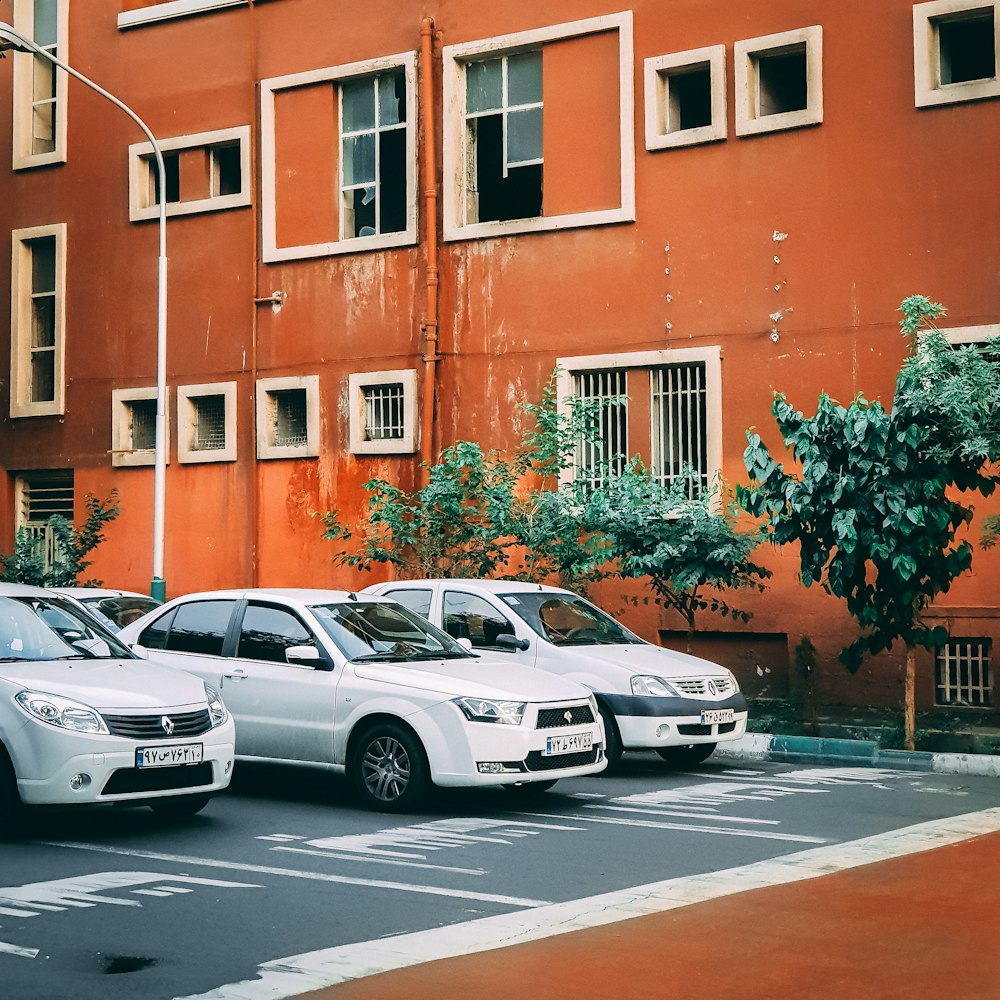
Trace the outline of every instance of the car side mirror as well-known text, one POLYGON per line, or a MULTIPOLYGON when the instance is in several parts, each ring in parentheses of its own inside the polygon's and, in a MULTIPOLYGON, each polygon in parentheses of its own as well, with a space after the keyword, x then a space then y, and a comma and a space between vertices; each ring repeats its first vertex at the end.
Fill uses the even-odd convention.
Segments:
POLYGON ((502 650, 513 652, 526 651, 530 646, 529 640, 522 638, 520 639, 512 634, 506 633, 497 636, 494 642, 495 647, 502 650))
POLYGON ((455 640, 460 646, 469 651, 473 651, 473 646, 471 640, 466 637, 461 637, 455 640))
POLYGON ((287 663, 306 665, 322 670, 330 669, 317 647, 312 645, 298 645, 285 648, 285 656, 287 663))

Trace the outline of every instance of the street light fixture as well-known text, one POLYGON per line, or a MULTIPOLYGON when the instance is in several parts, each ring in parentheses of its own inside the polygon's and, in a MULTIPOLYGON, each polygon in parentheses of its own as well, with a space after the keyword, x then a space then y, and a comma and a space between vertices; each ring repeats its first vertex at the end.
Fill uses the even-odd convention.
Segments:
POLYGON ((131 108, 87 77, 33 41, 23 36, 7 23, 0 21, 0 55, 8 49, 41 57, 67 73, 115 105, 137 124, 151 144, 155 156, 158 181, 159 239, 157 282, 157 383, 155 429, 154 464, 153 569, 150 588, 151 596, 162 601, 167 596, 163 568, 165 523, 166 411, 166 326, 167 304, 166 204, 165 166, 160 146, 147 125, 131 108))

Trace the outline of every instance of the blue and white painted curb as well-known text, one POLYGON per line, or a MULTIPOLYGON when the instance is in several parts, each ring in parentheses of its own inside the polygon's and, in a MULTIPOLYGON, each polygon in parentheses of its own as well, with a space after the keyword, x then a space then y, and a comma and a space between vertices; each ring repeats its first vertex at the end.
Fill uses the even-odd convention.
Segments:
POLYGON ((941 753, 882 749, 873 741, 748 733, 739 740, 720 744, 713 755, 713 759, 722 758, 799 762, 811 760, 860 766, 882 767, 907 770, 1000 777, 1000 756, 981 754, 941 753))

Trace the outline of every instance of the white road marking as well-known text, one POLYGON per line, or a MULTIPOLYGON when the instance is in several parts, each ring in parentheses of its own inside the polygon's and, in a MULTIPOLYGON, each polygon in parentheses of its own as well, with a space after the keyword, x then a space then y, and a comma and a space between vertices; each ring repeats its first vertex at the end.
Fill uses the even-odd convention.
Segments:
POLYGON ((450 866, 437 865, 391 858, 378 858, 349 853, 342 853, 281 845, 269 849, 270 850, 321 857, 338 860, 345 860, 368 864, 379 864, 473 875, 480 876, 488 873, 488 869, 478 868, 466 868, 450 866))
POLYGON ((0 953, 17 955, 17 956, 35 959, 40 949, 26 948, 0 942, 0 953))
POLYGON ((589 805, 585 808, 608 810, 612 812, 627 812, 658 816, 666 816, 736 823, 780 826, 780 820, 740 817, 718 814, 708 810, 693 811, 608 805, 589 805))
POLYGON ((817 848, 724 871, 679 878, 523 912, 494 916, 394 937, 329 948, 267 962, 259 967, 259 977, 177 1000, 281 1000, 362 977, 439 960, 492 950, 672 909, 759 888, 802 881, 959 842, 1000 830, 1000 807, 970 814, 924 823, 851 842, 817 848))
POLYGON ((358 878, 321 873, 188 856, 110 847, 105 845, 74 842, 54 842, 38 841, 45 846, 87 851, 166 862, 188 866, 204 867, 325 882, 355 885, 374 888, 496 903, 509 906, 530 908, 550 905, 550 901, 437 887, 432 886, 358 878))

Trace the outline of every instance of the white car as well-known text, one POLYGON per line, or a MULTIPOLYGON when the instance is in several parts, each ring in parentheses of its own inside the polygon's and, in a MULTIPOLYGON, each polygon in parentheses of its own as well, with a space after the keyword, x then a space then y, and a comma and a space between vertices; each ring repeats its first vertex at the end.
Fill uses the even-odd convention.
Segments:
POLYGON ((91 587, 51 588, 54 592, 69 596, 79 601, 106 626, 115 632, 163 603, 147 595, 125 590, 91 587))
POLYGON ((197 677, 140 659, 71 600, 41 588, 0 583, 0 832, 13 833, 24 816, 23 806, 123 802, 141 802, 166 815, 190 815, 202 809, 211 795, 229 785, 234 760, 235 728, 218 693, 197 677))
POLYGON ((212 591, 177 598, 118 634, 138 652, 195 673, 220 690, 237 723, 237 759, 295 762, 347 773, 365 804, 384 811, 406 811, 419 803, 430 786, 498 786, 536 791, 551 787, 558 778, 590 774, 605 768, 603 729, 591 692, 574 682, 477 655, 417 615, 387 599, 329 590, 259 590, 212 591))
POLYGON ((670 763, 685 765, 703 762, 721 742, 739 739, 746 731, 747 705, 733 673, 719 664, 647 643, 588 601, 567 590, 538 584, 498 580, 439 579, 398 581, 374 585, 362 592, 392 597, 457 638, 465 638, 476 648, 493 654, 506 653, 509 661, 577 680, 595 694, 604 720, 609 763, 615 764, 624 750, 653 750, 670 763))

